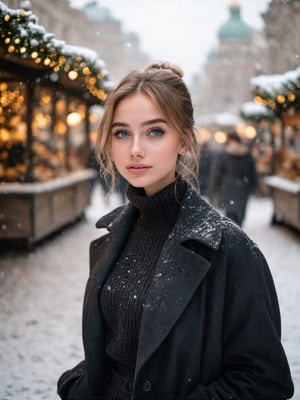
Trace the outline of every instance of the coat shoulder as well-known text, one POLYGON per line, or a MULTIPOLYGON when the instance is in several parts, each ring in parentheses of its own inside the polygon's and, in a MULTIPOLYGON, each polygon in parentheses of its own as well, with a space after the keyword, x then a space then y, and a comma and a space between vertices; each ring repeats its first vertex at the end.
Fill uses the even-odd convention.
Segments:
POLYGON ((96 227, 99 228, 106 228, 108 229, 119 217, 122 213, 126 207, 126 205, 122 205, 114 209, 100 218, 96 223, 96 227))
POLYGON ((243 240, 244 233, 239 227, 226 217, 222 215, 219 211, 206 202, 197 192, 192 189, 190 189, 183 200, 180 214, 177 222, 178 226, 177 231, 177 235, 183 240, 193 239, 200 242, 210 248, 217 250, 223 243, 233 243, 237 241, 243 240))
POLYGON ((107 231, 110 231, 111 228, 114 223, 119 219, 121 214, 123 213, 126 206, 124 205, 114 209, 100 218, 96 223, 96 228, 101 229, 105 229, 106 231, 105 233, 93 240, 91 241, 90 246, 90 257, 93 258, 92 256, 96 250, 105 239, 107 235, 107 231))
POLYGON ((228 257, 232 260, 234 265, 241 265, 241 259, 244 267, 252 263, 254 259, 264 262, 264 257, 255 242, 237 225, 231 220, 222 214, 204 200, 196 193, 190 192, 184 201, 184 218, 180 224, 184 237, 188 239, 193 239, 214 250, 226 258, 228 257))

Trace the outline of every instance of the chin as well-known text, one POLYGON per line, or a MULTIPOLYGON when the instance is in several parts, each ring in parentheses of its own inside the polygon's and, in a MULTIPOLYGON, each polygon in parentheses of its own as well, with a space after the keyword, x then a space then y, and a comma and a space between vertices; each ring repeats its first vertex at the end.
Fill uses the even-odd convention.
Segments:
POLYGON ((144 180, 146 179, 132 179, 132 177, 128 178, 125 177, 125 178, 128 182, 128 183, 137 188, 144 188, 145 186, 149 186, 149 183, 144 180))

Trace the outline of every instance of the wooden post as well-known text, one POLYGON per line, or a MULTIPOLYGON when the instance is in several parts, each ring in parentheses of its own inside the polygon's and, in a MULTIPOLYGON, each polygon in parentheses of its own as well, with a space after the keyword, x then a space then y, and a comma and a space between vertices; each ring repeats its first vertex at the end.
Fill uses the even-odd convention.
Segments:
MULTIPOLYGON (((65 166, 67 171, 70 171, 71 169, 69 157, 70 157, 70 129, 68 124, 66 120, 66 124, 65 143, 65 166)), ((66 98, 66 108, 65 117, 67 120, 68 113, 69 115, 70 103, 68 95, 66 98)))
POLYGON ((280 150, 284 150, 286 146, 285 139, 285 124, 284 119, 282 114, 280 117, 281 133, 280 131, 281 139, 281 143, 280 150))
POLYGON ((33 120, 34 98, 34 89, 33 82, 29 81, 27 85, 27 111, 26 115, 27 137, 26 143, 27 165, 27 169, 25 179, 26 182, 33 182, 33 160, 34 156, 33 145, 33 141, 32 124, 33 120))
POLYGON ((85 127, 85 133, 84 152, 84 166, 85 168, 89 168, 90 166, 90 150, 91 152, 90 145, 90 107, 88 106, 86 106, 86 110, 85 127))

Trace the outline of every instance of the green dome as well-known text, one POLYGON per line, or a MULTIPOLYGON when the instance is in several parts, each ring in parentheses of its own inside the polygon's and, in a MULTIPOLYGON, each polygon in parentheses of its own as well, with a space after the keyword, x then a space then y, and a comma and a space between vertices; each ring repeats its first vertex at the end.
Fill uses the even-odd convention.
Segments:
POLYGON ((251 37, 253 32, 252 28, 242 21, 241 17, 240 8, 239 4, 233 3, 230 7, 230 17, 228 21, 220 28, 218 35, 219 39, 246 39, 251 37))
POLYGON ((93 21, 98 22, 109 22, 114 20, 108 8, 102 7, 96 2, 98 1, 89 1, 83 8, 83 10, 88 18, 93 21))

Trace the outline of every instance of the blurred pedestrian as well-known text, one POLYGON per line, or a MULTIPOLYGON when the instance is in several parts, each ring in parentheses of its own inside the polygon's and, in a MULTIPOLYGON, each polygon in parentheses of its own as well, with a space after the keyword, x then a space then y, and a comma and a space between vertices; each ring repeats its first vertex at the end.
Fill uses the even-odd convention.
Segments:
POLYGON ((121 204, 125 204, 127 201, 126 191, 127 189, 128 183, 126 179, 121 175, 120 175, 118 171, 116 171, 116 178, 115 189, 118 194, 119 195, 121 200, 121 204))
POLYGON ((244 222, 249 195, 255 190, 258 183, 258 180, 254 161, 248 147, 244 144, 239 136, 235 131, 228 133, 224 151, 220 153, 217 163, 216 172, 216 178, 214 184, 218 199, 218 203, 221 209, 225 211, 226 216, 233 220, 237 224, 241 227, 244 222))
POLYGON ((93 190, 99 180, 99 165, 96 159, 95 154, 95 146, 92 144, 90 144, 89 152, 89 156, 88 167, 92 169, 95 173, 95 174, 91 180, 90 184, 91 186, 91 190, 93 190))
POLYGON ((202 142, 199 146, 199 180, 200 192, 202 196, 210 197, 209 196, 209 184, 210 180, 211 164, 211 155, 207 142, 202 142))
POLYGON ((95 175, 92 180, 91 183, 91 189, 93 190, 98 183, 100 184, 104 194, 106 194, 109 192, 109 188, 107 183, 100 174, 100 169, 99 164, 96 158, 95 151, 95 146, 96 145, 92 144, 90 145, 89 160, 88 167, 94 170, 95 171, 95 175))
POLYGON ((198 157, 195 137, 192 102, 180 69, 167 63, 154 63, 144 70, 130 72, 108 96, 99 130, 97 152, 103 174, 115 180, 114 167, 129 183, 127 194, 129 202, 98 220, 97 227, 106 229, 107 233, 92 242, 90 249, 90 275, 86 289, 83 310, 83 337, 85 360, 61 376, 58 383, 58 393, 62 399, 86 400, 91 399, 145 400, 172 399, 286 399, 293 395, 293 386, 287 361, 280 339, 280 313, 276 294, 269 268, 261 252, 241 229, 208 205, 190 183, 198 179, 196 168, 198 157))

